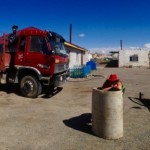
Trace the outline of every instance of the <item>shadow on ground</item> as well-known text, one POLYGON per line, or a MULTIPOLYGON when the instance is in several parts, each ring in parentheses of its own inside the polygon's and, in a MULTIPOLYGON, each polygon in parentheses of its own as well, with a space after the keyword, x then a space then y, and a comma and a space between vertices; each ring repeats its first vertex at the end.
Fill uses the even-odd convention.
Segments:
MULTIPOLYGON (((19 96, 23 96, 22 95, 20 91, 19 85, 17 84, 0 84, 0 91, 1 91, 5 92, 9 94, 13 93, 19 96)), ((43 98, 50 98, 59 93, 63 88, 64 87, 50 88, 46 87, 48 88, 44 88, 42 91, 41 95, 39 95, 43 98)))
POLYGON ((11 93, 15 93, 17 95, 21 96, 20 90, 18 84, 0 84, 0 91, 6 92, 6 93, 10 94, 11 93))
POLYGON ((109 61, 105 67, 109 67, 107 68, 112 67, 118 67, 118 60, 111 60, 110 63, 109 61))
MULTIPOLYGON (((143 97, 143 99, 131 97, 127 97, 130 98, 128 99, 135 103, 141 106, 143 106, 147 107, 150 112, 150 99, 144 99, 143 97)), ((139 107, 133 107, 131 108, 142 109, 139 107)))
POLYGON ((82 114, 79 116, 74 117, 67 120, 63 120, 63 123, 67 126, 76 130, 90 134, 94 135, 93 134, 91 130, 91 113, 85 113, 83 114, 82 114))
POLYGON ((42 96, 40 97, 45 98, 50 98, 54 96, 60 92, 61 90, 62 92, 63 87, 56 87, 58 88, 50 89, 46 89, 44 88, 42 92, 42 96))

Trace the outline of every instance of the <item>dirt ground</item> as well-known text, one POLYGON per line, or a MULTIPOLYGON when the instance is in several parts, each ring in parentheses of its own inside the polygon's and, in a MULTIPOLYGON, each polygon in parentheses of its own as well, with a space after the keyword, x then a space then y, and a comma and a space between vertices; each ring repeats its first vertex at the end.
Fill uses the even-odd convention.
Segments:
POLYGON ((42 95, 35 99, 25 98, 21 96, 17 86, 6 87, 5 85, 0 85, 0 150, 146 150, 150 149, 150 69, 146 68, 102 68, 102 67, 93 72, 87 79, 71 79, 62 87, 60 87, 54 91, 44 91, 42 95), (91 128, 91 117, 92 89, 101 85, 111 73, 117 73, 120 79, 122 80, 126 87, 123 102, 124 100, 124 117, 124 133, 123 137, 117 140, 107 140, 93 135, 91 128), (139 92, 143 92, 145 97, 141 100, 139 100, 139 92))

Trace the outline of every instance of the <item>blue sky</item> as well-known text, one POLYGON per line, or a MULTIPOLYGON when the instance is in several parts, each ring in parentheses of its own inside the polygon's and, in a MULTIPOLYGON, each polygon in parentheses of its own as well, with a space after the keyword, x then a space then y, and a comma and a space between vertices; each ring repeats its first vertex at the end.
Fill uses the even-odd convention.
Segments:
POLYGON ((42 29, 46 29, 51 30, 57 32, 63 36, 69 42, 69 27, 72 23, 72 43, 76 44, 87 49, 99 51, 110 50, 114 50, 120 48, 120 39, 123 43, 123 48, 137 47, 141 48, 146 47, 150 47, 150 10, 149 8, 150 4, 150 0, 29 0, 5 0, 1 1, 0 16, 1 23, 0 24, 0 34, 2 35, 3 32, 10 33, 11 31, 11 26, 16 23, 19 27, 19 29, 25 28, 29 26, 33 26, 42 29))

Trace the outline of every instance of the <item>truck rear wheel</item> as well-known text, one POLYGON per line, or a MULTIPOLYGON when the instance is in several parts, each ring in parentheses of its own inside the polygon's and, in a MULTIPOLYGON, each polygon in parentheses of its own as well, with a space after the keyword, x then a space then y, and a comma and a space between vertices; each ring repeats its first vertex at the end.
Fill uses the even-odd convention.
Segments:
POLYGON ((38 95, 42 92, 42 87, 40 82, 33 76, 26 76, 22 78, 20 84, 20 88, 21 92, 23 95, 23 96, 31 98, 35 98, 39 96, 38 95))

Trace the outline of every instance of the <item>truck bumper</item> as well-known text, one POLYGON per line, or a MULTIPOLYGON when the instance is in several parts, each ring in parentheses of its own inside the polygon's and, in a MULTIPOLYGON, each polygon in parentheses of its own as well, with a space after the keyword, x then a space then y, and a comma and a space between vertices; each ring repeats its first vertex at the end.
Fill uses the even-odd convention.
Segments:
POLYGON ((65 72, 65 73, 58 75, 57 74, 54 78, 54 86, 57 87, 62 85, 69 79, 70 75, 70 73, 69 72, 65 72))

